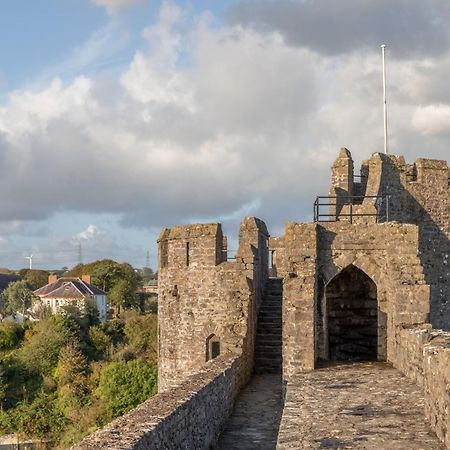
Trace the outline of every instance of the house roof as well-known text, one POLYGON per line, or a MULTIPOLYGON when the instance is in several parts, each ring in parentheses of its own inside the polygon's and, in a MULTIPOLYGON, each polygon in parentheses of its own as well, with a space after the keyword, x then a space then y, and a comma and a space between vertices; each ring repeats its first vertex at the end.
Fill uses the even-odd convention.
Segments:
POLYGON ((60 278, 54 282, 46 285, 34 291, 34 294, 42 298, 67 298, 80 299, 92 295, 106 295, 106 293, 91 284, 87 283, 79 278, 60 278))

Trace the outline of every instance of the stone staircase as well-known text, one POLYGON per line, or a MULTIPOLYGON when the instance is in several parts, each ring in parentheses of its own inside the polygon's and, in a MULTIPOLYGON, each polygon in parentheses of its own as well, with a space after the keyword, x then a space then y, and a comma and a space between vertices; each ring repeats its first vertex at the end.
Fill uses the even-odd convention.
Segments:
POLYGON ((254 370, 256 374, 275 373, 281 373, 282 361, 282 278, 269 278, 266 285, 258 317, 255 347, 255 365, 254 370))

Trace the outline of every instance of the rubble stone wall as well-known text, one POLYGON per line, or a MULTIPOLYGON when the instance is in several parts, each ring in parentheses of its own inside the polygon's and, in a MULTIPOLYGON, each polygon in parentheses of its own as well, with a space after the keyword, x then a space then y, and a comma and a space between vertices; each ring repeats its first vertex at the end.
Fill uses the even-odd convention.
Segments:
POLYGON ((314 369, 315 359, 315 350, 314 313, 316 300, 317 228, 316 224, 307 224, 287 223, 283 237, 270 241, 270 248, 276 252, 276 264, 277 276, 283 277, 283 302, 282 309, 283 325, 282 329, 283 343, 283 376, 286 380, 294 374, 314 369))
POLYGON ((426 417, 439 438, 445 444, 447 449, 450 449, 450 333, 440 330, 432 329, 430 324, 419 327, 402 328, 397 334, 396 351, 394 365, 407 376, 415 381, 423 388, 425 395, 425 411, 426 417))
POLYGON ((195 374, 188 377, 178 386, 169 389, 152 397, 128 413, 112 422, 102 429, 94 433, 72 448, 76 450, 96 450, 100 449, 117 450, 133 449, 138 450, 147 450, 164 449, 168 450, 187 449, 210 449, 217 439, 226 421, 231 413, 236 395, 247 381, 247 372, 241 358, 220 357, 207 364, 195 374))
POLYGON ((163 230, 159 239, 158 312, 158 335, 159 351, 158 362, 159 390, 163 391, 200 370, 208 358, 208 343, 213 337, 220 347, 220 354, 246 355, 247 372, 251 373, 253 365, 253 353, 257 314, 261 296, 267 276, 268 267, 267 230, 264 223, 257 219, 248 217, 241 223, 239 235, 239 247, 235 261, 227 261, 224 249, 224 238, 219 224, 181 226, 163 230))
MULTIPOLYGON (((402 156, 374 153, 360 173, 367 175, 366 196, 382 196, 378 199, 365 198, 362 205, 352 205, 353 213, 377 213, 379 222, 393 221, 419 225, 419 254, 426 281, 430 286, 430 321, 435 328, 450 329, 450 198, 449 169, 446 160, 418 159, 412 164, 407 164, 402 156)), ((342 150, 333 168, 332 187, 336 185, 335 167, 342 159, 342 150)), ((368 217, 356 217, 352 221, 370 223, 376 219, 368 217)), ((351 153, 347 153, 347 166, 352 166, 351 153)), ((342 209, 342 213, 349 213, 349 206, 347 205, 342 209)), ((338 220, 349 221, 348 217, 341 216, 338 220)))
POLYGON ((418 228, 414 225, 394 223, 372 224, 353 224, 346 222, 334 222, 325 224, 287 224, 284 235, 270 240, 270 249, 275 252, 277 275, 283 278, 283 373, 285 381, 297 373, 313 370, 318 359, 328 359, 327 350, 328 337, 325 286, 346 267, 353 265, 361 270, 373 280, 377 287, 377 298, 379 313, 379 358, 390 361, 394 360, 396 327, 401 324, 416 324, 427 323, 429 318, 429 287, 426 283, 418 254, 418 228))

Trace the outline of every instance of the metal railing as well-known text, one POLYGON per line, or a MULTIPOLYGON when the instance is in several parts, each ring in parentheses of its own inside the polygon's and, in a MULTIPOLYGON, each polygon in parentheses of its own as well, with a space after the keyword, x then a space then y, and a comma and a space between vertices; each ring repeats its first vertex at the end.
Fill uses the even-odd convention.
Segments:
POLYGON ((377 224, 382 215, 379 208, 376 213, 353 212, 354 206, 360 207, 363 200, 366 199, 374 199, 376 202, 385 200, 385 217, 387 222, 389 219, 389 195, 385 194, 386 195, 368 196, 321 196, 317 196, 314 205, 314 222, 334 222, 338 221, 340 217, 348 217, 350 222, 353 223, 353 218, 360 217, 375 217, 377 224), (320 208, 325 206, 328 207, 333 206, 343 208, 345 205, 349 207, 349 213, 336 212, 332 213, 329 211, 323 213, 320 208), (352 203, 356 200, 360 200, 356 206, 352 203), (342 200, 342 202, 337 203, 337 199, 342 200), (322 200, 326 200, 328 202, 322 202, 322 200))

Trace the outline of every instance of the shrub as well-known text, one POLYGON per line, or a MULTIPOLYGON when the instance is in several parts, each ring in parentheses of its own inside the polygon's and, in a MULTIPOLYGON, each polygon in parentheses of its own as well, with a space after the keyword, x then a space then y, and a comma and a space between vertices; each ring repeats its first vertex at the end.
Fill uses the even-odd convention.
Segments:
POLYGON ((23 336, 24 332, 23 327, 17 324, 10 322, 2 322, 0 325, 0 349, 5 350, 14 348, 21 340, 23 336))
POLYGON ((100 326, 94 326, 89 329, 89 339, 99 355, 101 356, 105 355, 110 348, 112 344, 112 339, 100 326))
POLYGON ((45 374, 50 374, 56 366, 61 348, 65 346, 76 334, 73 327, 74 324, 69 322, 62 316, 56 315, 45 320, 38 322, 34 325, 33 329, 26 333, 24 345, 18 353, 19 358, 28 369, 33 372, 45 374))
POLYGON ((132 361, 126 362, 122 361, 114 362, 105 367, 101 373, 98 391, 99 395, 107 404, 108 409, 114 417, 121 415, 130 410, 156 393, 157 385, 157 370, 156 366, 141 359, 137 359, 132 361))
POLYGON ((125 324, 124 331, 129 344, 134 349, 141 352, 148 352, 148 355, 151 359, 156 360, 157 346, 157 321, 155 315, 149 315, 141 316, 137 315, 128 319, 125 324))

